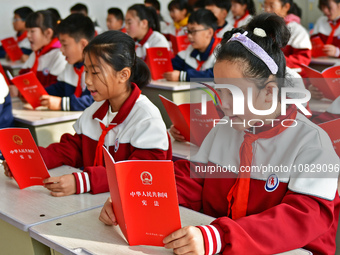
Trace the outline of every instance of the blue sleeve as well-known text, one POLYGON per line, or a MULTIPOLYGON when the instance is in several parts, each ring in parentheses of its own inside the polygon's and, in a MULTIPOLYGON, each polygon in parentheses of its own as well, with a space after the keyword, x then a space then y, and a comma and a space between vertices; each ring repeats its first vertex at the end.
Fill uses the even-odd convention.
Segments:
POLYGON ((213 68, 208 69, 203 71, 198 71, 194 69, 188 69, 186 70, 187 74, 186 77, 186 81, 190 81, 190 78, 212 78, 214 77, 213 72, 213 68))
POLYGON ((51 85, 46 88, 46 90, 49 95, 56 96, 60 97, 67 96, 65 91, 65 87, 66 83, 64 82, 59 82, 58 80, 58 82, 51 85))
POLYGON ((170 61, 172 61, 172 65, 174 70, 183 71, 185 70, 186 63, 185 63, 184 59, 180 58, 178 54, 170 61))
POLYGON ((85 89, 82 94, 78 99, 74 94, 68 97, 63 97, 62 102, 62 110, 69 111, 82 111, 84 110, 91 105, 94 101, 93 97, 91 96, 89 91, 86 89, 85 89))
POLYGON ((0 128, 4 128, 13 126, 13 121, 14 121, 12 112, 12 108, 10 95, 9 95, 5 98, 5 102, 2 104, 0 104, 0 128))
POLYGON ((5 58, 6 54, 6 53, 3 47, 1 45, 0 48, 0 58, 5 58))
POLYGON ((23 54, 28 55, 30 55, 32 52, 32 50, 27 48, 21 48, 21 49, 23 53, 23 54))

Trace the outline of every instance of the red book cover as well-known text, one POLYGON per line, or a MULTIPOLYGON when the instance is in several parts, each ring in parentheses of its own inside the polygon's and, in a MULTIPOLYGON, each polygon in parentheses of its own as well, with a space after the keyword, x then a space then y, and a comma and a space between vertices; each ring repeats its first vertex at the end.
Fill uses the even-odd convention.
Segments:
POLYGON ((340 126, 340 119, 336 119, 334 120, 319 124, 319 125, 322 129, 326 131, 329 136, 331 140, 336 153, 340 158, 340 132, 339 134, 340 126))
POLYGON ((214 101, 207 101, 207 114, 202 116, 201 111, 201 103, 189 103, 177 105, 163 96, 159 95, 160 98, 173 124, 180 132, 184 136, 186 140, 198 146, 200 146, 206 136, 210 131, 213 127, 214 119, 220 119, 220 117, 213 102, 214 101))
POLYGON ((340 66, 333 66, 325 69, 321 72, 320 72, 305 65, 302 65, 303 70, 306 75, 309 79, 311 84, 315 87, 316 87, 323 93, 324 97, 329 99, 334 100, 339 96, 340 96, 340 66))
POLYGON ((141 245, 164 246, 163 239, 173 232, 181 228, 180 218, 176 187, 174 174, 173 161, 151 160, 121 161, 115 163, 112 157, 107 150, 103 148, 105 162, 109 185, 113 208, 116 218, 122 232, 130 245, 141 245))
POLYGON ((0 149, 20 189, 23 189, 30 186, 39 185, 44 185, 43 180, 50 177, 49 173, 33 138, 29 130, 24 128, 7 128, 3 129, 0 129, 0 149))
POLYGON ((167 48, 161 47, 153 47, 155 48, 150 48, 146 49, 147 54, 146 61, 149 68, 151 72, 152 78, 154 80, 164 79, 163 75, 165 72, 169 72, 173 71, 172 65, 170 57, 170 54, 167 48))
POLYGON ((319 38, 318 36, 311 39, 312 47, 312 57, 316 58, 318 57, 327 56, 323 51, 324 44, 320 37, 319 38))
POLYGON ((170 35, 170 40, 172 44, 172 48, 175 56, 178 52, 188 49, 187 48, 190 44, 190 42, 187 36, 187 35, 178 36, 170 35))
POLYGON ((12 79, 12 81, 16 86, 22 95, 25 99, 33 108, 34 109, 41 105, 40 103, 40 99, 41 95, 48 95, 48 94, 37 78, 35 74, 33 72, 29 72, 22 75, 17 76, 12 79))
POLYGON ((20 60, 23 53, 14 37, 11 37, 1 40, 2 45, 4 49, 9 57, 11 61, 15 61, 20 60))

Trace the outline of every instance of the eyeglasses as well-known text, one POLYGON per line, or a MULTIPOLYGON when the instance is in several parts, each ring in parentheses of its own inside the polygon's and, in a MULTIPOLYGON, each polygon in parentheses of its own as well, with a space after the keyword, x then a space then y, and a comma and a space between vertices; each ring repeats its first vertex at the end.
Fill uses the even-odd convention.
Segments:
POLYGON ((26 21, 24 19, 18 18, 13 18, 12 20, 13 24, 15 22, 22 21, 26 21))
POLYGON ((184 32, 185 34, 195 36, 196 33, 200 31, 204 31, 209 29, 210 28, 206 28, 204 29, 192 30, 184 29, 184 32))

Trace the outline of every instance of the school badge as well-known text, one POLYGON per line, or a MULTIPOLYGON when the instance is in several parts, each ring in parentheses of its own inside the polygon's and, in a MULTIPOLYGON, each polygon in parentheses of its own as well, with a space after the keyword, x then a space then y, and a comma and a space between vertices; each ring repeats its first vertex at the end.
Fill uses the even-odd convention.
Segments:
POLYGON ((277 188, 279 185, 279 180, 276 174, 271 174, 268 178, 265 185, 265 190, 268 192, 272 192, 277 189, 277 188))

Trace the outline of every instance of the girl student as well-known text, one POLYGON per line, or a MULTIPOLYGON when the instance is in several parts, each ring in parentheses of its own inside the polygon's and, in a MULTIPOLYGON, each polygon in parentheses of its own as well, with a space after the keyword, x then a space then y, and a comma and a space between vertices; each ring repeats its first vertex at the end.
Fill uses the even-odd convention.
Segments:
MULTIPOLYGON (((131 37, 120 31, 107 31, 95 37, 84 49, 85 82, 95 101, 91 106, 87 108, 74 125, 76 135, 64 134, 59 143, 52 144, 46 148, 39 148, 48 169, 54 168, 63 165, 68 165, 78 168, 84 167, 83 173, 73 173, 57 177, 52 177, 44 180, 46 188, 50 190, 53 196, 63 196, 87 192, 95 194, 109 191, 105 168, 103 164, 102 146, 105 145, 115 161, 128 160, 161 160, 173 158, 165 124, 158 109, 143 95, 138 87, 148 84, 150 80, 150 72, 146 65, 135 53, 135 43, 131 37)), ((6 175, 11 176, 7 166, 6 175)))
POLYGON ((286 62, 288 67, 293 68, 299 68, 303 64, 308 66, 311 60, 311 51, 312 47, 309 35, 303 26, 300 24, 301 10, 292 0, 264 0, 264 11, 271 13, 275 13, 281 17, 285 20, 287 26, 291 33, 290 39, 287 44, 283 49, 284 54, 286 58, 286 62))
POLYGON ((136 55, 144 60, 146 57, 146 49, 154 47, 164 47, 170 49, 169 44, 167 40, 164 35, 159 32, 160 28, 158 17, 156 12, 153 7, 147 7, 143 4, 135 4, 128 8, 125 18, 125 25, 128 36, 129 34, 136 42, 136 55))
MULTIPOLYGON (((326 133, 297 111, 295 105, 289 105, 282 113, 280 99, 274 104, 279 92, 285 81, 285 58, 281 49, 288 42, 289 32, 281 18, 276 15, 264 13, 256 17, 246 26, 244 31, 226 33, 218 53, 214 71, 214 76, 217 92, 220 98, 220 106, 227 117, 213 128, 203 142, 198 152, 190 161, 184 160, 174 162, 179 203, 184 206, 218 218, 209 225, 203 226, 187 226, 172 233, 164 239, 165 248, 173 249, 175 254, 274 254, 303 247, 315 254, 335 254, 335 238, 339 215, 339 197, 337 193, 337 173, 329 173, 338 166, 339 160, 326 133), (249 87, 253 91, 250 96, 254 108, 262 110, 272 109, 263 115, 254 114, 247 104, 244 104, 244 114, 234 114, 233 101, 231 91, 223 84, 231 84, 243 92, 244 98, 248 96, 249 87), (255 166, 262 166, 300 166, 300 171, 262 171, 250 170, 255 166), (318 174, 309 173, 307 168, 313 164, 325 164, 325 172, 318 174), (228 171, 215 173, 196 170, 218 166, 228 171), (279 119, 273 125, 269 119, 279 119), (264 125, 254 125, 257 121, 264 125)), ((109 225, 116 223, 110 203, 106 202, 100 216, 102 221, 109 225)))
POLYGON ((35 73, 38 79, 44 87, 46 87, 57 82, 57 76, 62 73, 67 63, 59 48, 60 48, 60 44, 56 35, 55 31, 57 24, 57 19, 49 10, 42 10, 30 14, 26 19, 27 37, 31 45, 33 51, 30 55, 28 59, 24 64, 22 69, 20 70, 19 74, 23 74, 31 71, 35 73))
POLYGON ((176 36, 186 35, 184 29, 186 28, 191 11, 191 8, 188 3, 187 0, 172 0, 168 5, 168 9, 170 13, 170 16, 173 21, 173 23, 168 25, 164 32, 163 30, 162 33, 164 34, 168 34, 176 36))
POLYGON ((256 15, 256 10, 255 5, 253 0, 231 0, 231 11, 233 15, 233 27, 236 28, 241 27, 247 24, 252 18, 252 17, 256 15))

